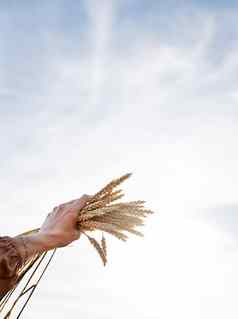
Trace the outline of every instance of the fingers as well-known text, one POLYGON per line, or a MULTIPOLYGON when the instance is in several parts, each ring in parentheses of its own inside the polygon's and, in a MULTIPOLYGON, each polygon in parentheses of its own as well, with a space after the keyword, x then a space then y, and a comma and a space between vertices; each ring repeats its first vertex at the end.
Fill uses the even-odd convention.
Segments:
POLYGON ((72 200, 64 203, 60 205, 55 207, 54 209, 57 209, 58 207, 62 208, 66 206, 74 204, 83 203, 86 201, 86 202, 93 196, 85 194, 79 198, 75 199, 72 200))
POLYGON ((61 209, 62 209, 61 205, 54 207, 53 211, 51 213, 52 216, 56 215, 60 210, 61 209))
POLYGON ((70 206, 68 210, 69 214, 70 212, 78 214, 79 210, 81 210, 84 206, 85 208, 85 206, 92 196, 87 195, 83 195, 83 196, 74 202, 71 207, 70 206))
POLYGON ((71 200, 61 205, 68 205, 72 204, 76 201, 80 199, 77 198, 72 200, 71 200))
POLYGON ((77 199, 75 199, 55 207, 54 208, 52 212, 53 216, 54 215, 67 212, 75 212, 75 210, 79 211, 78 210, 83 208, 92 197, 91 195, 84 194, 84 195, 77 199))
POLYGON ((80 238, 81 234, 82 233, 78 230, 75 230, 74 235, 74 240, 78 240, 80 238))

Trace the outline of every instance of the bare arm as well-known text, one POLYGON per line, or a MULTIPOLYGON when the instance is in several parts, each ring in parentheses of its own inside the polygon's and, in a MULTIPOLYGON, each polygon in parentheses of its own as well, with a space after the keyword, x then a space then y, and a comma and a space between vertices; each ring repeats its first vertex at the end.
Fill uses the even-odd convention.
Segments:
POLYGON ((1 300, 1 295, 5 293, 13 287, 17 278, 17 272, 27 259, 36 254, 56 248, 66 246, 79 238, 80 234, 76 227, 77 218, 79 209, 83 208, 91 196, 85 195, 78 199, 61 205, 54 208, 52 212, 48 216, 41 227, 38 233, 31 235, 17 236, 13 238, 9 237, 0 237, 0 298, 1 300))
POLYGON ((84 194, 81 198, 61 205, 54 208, 53 210, 47 217, 40 229, 39 232, 33 235, 18 236, 14 238, 19 242, 19 248, 23 250, 26 249, 27 251, 28 258, 36 253, 39 253, 53 249, 65 246, 78 239, 79 239, 80 234, 76 227, 77 218, 79 210, 85 206, 90 197, 90 196, 84 194))

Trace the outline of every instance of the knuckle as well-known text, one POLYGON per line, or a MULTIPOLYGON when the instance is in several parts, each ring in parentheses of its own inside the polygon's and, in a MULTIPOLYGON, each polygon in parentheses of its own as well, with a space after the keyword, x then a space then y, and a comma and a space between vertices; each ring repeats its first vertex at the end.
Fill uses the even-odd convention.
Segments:
POLYGON ((80 200, 87 200, 88 196, 85 194, 82 196, 81 196, 80 200))

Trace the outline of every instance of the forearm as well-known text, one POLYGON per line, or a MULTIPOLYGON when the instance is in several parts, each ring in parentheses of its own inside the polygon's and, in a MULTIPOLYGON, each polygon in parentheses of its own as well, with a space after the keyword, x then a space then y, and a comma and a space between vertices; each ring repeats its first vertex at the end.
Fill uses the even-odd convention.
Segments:
POLYGON ((38 233, 34 234, 28 235, 21 235, 14 237, 14 239, 18 245, 18 248, 22 256, 25 256, 25 259, 29 259, 31 257, 35 255, 52 249, 55 248, 54 242, 53 239, 51 240, 50 236, 44 234, 38 233))
POLYGON ((76 226, 79 210, 82 209, 90 198, 87 194, 78 199, 74 200, 56 207, 54 209, 47 217, 45 221, 39 230, 39 231, 33 234, 21 235, 14 237, 0 237, 0 298, 16 284, 18 276, 18 270, 33 256, 55 248, 66 246, 75 240, 79 239, 80 233, 76 226))

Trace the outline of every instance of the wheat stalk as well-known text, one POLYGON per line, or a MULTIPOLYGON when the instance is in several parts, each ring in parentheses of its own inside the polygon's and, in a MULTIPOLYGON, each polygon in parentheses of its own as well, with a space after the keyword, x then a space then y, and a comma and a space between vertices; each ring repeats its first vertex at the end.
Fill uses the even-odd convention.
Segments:
MULTIPOLYGON (((140 201, 142 200, 120 203, 110 204, 116 200, 121 199, 124 195, 121 190, 116 190, 117 187, 131 176, 131 174, 126 174, 114 180, 109 183, 92 197, 88 202, 84 208, 79 211, 78 222, 78 227, 81 232, 87 236, 87 232, 92 232, 96 230, 100 230, 108 233, 124 241, 128 240, 128 236, 123 232, 128 232, 140 236, 144 236, 141 232, 135 229, 135 227, 144 225, 144 218, 153 213, 153 211, 144 208, 145 201, 140 201)), ((89 241, 96 249, 105 266, 107 260, 105 254, 102 253, 106 250, 106 240, 104 235, 100 245, 97 241, 93 241, 91 236, 89 241)))
MULTIPOLYGON (((97 251, 105 267, 107 260, 107 244, 103 233, 107 233, 123 241, 127 241, 128 235, 124 232, 134 234, 139 236, 143 236, 143 234, 135 228, 144 225, 144 219, 149 215, 153 213, 153 211, 144 208, 145 201, 138 200, 137 201, 114 203, 117 200, 121 199, 124 195, 121 190, 116 189, 119 185, 129 178, 132 174, 126 174, 118 178, 113 180, 109 183, 93 196, 89 199, 85 206, 78 212, 78 217, 77 226, 81 234, 85 235, 91 244, 97 251), (87 233, 102 230, 102 238, 100 243, 87 233)), ((17 285, 21 281, 26 273, 36 264, 36 271, 38 267, 37 262, 41 263, 45 257, 47 253, 41 253, 30 258, 19 271, 17 285)), ((20 298, 28 291, 34 288, 30 296, 31 296, 37 286, 39 281, 37 283, 29 287, 26 285, 13 304, 5 319, 10 317, 11 312, 20 298)), ((2 304, 0 302, 0 314, 8 301, 9 297, 7 295, 2 304)), ((54 254, 54 252, 41 275, 40 280, 43 275, 51 260, 54 254)), ((22 234, 24 235, 40 231, 36 229, 22 234)), ((21 311, 18 318, 29 300, 28 298, 21 311)), ((11 297, 11 291, 9 295, 11 297)))

